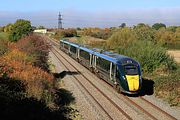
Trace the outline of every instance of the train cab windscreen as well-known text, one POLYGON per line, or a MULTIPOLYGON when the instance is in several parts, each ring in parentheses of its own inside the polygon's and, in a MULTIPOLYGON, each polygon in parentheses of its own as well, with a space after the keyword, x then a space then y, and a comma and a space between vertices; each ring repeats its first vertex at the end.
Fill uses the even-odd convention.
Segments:
POLYGON ((128 65, 123 67, 125 68, 125 74, 128 75, 138 75, 138 70, 136 66, 128 65))

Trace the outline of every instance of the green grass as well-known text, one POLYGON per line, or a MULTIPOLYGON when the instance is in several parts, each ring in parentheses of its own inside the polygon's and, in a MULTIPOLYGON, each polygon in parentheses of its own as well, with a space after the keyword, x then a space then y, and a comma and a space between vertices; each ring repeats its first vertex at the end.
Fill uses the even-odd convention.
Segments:
POLYGON ((173 50, 180 50, 180 41, 177 41, 177 43, 164 45, 165 48, 173 50))
POLYGON ((8 40, 9 38, 9 34, 4 32, 0 32, 0 40, 4 39, 2 40, 8 40))
POLYGON ((0 56, 4 54, 4 53, 8 51, 8 46, 7 48, 8 43, 8 39, 9 37, 8 33, 0 32, 0 56))

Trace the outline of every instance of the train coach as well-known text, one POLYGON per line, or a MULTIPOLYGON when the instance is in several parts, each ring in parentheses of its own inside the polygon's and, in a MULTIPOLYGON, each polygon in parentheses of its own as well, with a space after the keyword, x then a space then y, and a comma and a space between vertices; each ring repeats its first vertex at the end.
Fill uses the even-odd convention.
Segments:
POLYGON ((101 78, 113 86, 120 92, 131 94, 137 94, 140 90, 142 86, 142 79, 141 75, 140 64, 132 58, 114 53, 112 52, 103 51, 99 49, 95 48, 94 49, 90 49, 87 47, 83 46, 70 42, 66 40, 60 40, 60 49, 71 56, 73 58, 90 70, 94 72, 97 76, 101 78))

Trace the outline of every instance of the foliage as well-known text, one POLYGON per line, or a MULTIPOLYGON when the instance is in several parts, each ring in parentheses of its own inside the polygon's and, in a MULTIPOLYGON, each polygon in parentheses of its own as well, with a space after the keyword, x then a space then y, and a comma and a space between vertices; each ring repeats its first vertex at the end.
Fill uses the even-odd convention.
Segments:
POLYGON ((48 106, 47 107, 47 103, 42 100, 39 100, 35 98, 31 97, 27 97, 25 93, 25 86, 23 85, 23 81, 15 79, 7 78, 0 78, 0 107, 0 112, 1 114, 0 119, 3 120, 19 119, 20 120, 51 120, 49 119, 56 120, 67 120, 75 118, 76 117, 73 116, 77 114, 77 110, 74 109, 66 105, 72 104, 70 103, 74 102, 74 98, 70 92, 66 90, 62 89, 56 90, 55 94, 56 96, 54 102, 54 104, 58 107, 52 107, 52 103, 48 106))
POLYGON ((167 27, 167 30, 172 32, 176 32, 176 29, 179 27, 175 26, 171 26, 167 27))
POLYGON ((135 35, 138 40, 147 41, 154 41, 152 42, 156 43, 156 39, 154 39, 155 37, 155 30, 153 30, 150 26, 140 23, 142 24, 138 24, 136 27, 135 26, 133 31, 135 32, 135 35))
POLYGON ((4 31, 4 27, 1 27, 0 25, 0 32, 3 32, 4 31))
POLYGON ((158 74, 158 73, 150 75, 152 80, 154 80, 156 84, 155 85, 155 95, 166 100, 171 106, 180 106, 180 93, 179 95, 180 87, 180 75, 179 77, 180 72, 180 68, 178 65, 178 69, 175 71, 171 72, 171 73, 166 75, 166 76, 158 74))
POLYGON ((0 56, 4 54, 4 53, 8 51, 8 42, 7 37, 8 39, 8 34, 4 33, 0 33, 0 56))
POLYGON ((10 23, 8 24, 4 27, 3 32, 10 32, 12 30, 13 26, 14 25, 10 23))
POLYGON ((112 31, 108 28, 103 29, 97 28, 85 28, 83 29, 81 34, 85 36, 91 36, 97 38, 103 39, 107 39, 112 35, 112 31))
POLYGON ((50 46, 45 40, 42 36, 34 35, 36 34, 33 34, 29 35, 25 37, 24 37, 17 42, 16 46, 19 50, 24 52, 28 54, 31 58, 33 63, 33 65, 37 66, 45 70, 49 69, 48 68, 48 64, 47 63, 49 50, 50 46))
POLYGON ((12 27, 10 31, 9 30, 10 34, 10 40, 12 41, 16 41, 20 39, 22 37, 29 34, 31 31, 32 33, 32 27, 30 21, 25 20, 21 19, 17 20, 12 26, 12 27))
POLYGON ((176 69, 176 65, 174 61, 170 56, 166 54, 166 50, 159 45, 160 44, 155 44, 151 41, 143 40, 139 39, 139 37, 134 34, 136 34, 132 29, 126 28, 124 28, 119 31, 113 34, 107 42, 107 47, 110 49, 112 49, 120 54, 122 54, 133 58, 139 61, 142 67, 142 70, 146 72, 151 72, 159 68, 160 67, 165 66, 164 70, 171 70, 176 69))
POLYGON ((9 36, 9 34, 4 32, 0 32, 0 40, 8 40, 9 36))
POLYGON ((46 72, 37 67, 32 66, 31 61, 28 55, 15 49, 1 57, 0 58, 1 63, 0 64, 1 68, 0 69, 1 76, 0 77, 8 77, 14 79, 22 80, 24 85, 26 86, 26 90, 27 96, 32 97, 34 97, 40 100, 45 100, 47 103, 48 101, 46 98, 47 92, 50 92, 52 88, 52 86, 53 76, 50 75, 46 72))
POLYGON ((116 32, 111 36, 107 42, 107 47, 111 49, 116 49, 120 47, 127 47, 129 44, 130 43, 133 41, 134 41, 135 34, 132 29, 126 28, 122 28, 124 29, 121 29, 117 32, 116 32))
POLYGON ((126 23, 123 23, 118 27, 122 28, 126 27, 126 23))
POLYGON ((54 38, 58 40, 61 38, 68 37, 76 37, 77 36, 77 32, 76 29, 72 29, 68 28, 70 29, 59 29, 55 30, 55 33, 54 38))
POLYGON ((158 30, 163 27, 166 28, 166 25, 162 23, 154 23, 156 24, 152 25, 152 28, 156 30, 158 30))
POLYGON ((155 39, 160 43, 163 45, 165 45, 171 43, 175 43, 177 37, 175 33, 171 31, 166 30, 165 28, 160 28, 162 29, 159 29, 156 33, 155 39))

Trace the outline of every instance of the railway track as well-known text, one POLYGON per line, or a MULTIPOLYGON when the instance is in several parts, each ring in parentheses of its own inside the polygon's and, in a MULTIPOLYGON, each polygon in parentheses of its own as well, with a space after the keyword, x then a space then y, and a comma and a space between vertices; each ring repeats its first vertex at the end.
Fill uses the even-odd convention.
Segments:
MULTIPOLYGON (((93 87, 95 87, 97 91, 101 93, 104 97, 108 99, 110 102, 111 103, 125 116, 128 120, 132 120, 132 118, 128 115, 117 105, 107 96, 98 88, 90 81, 89 80, 89 79, 85 77, 87 76, 82 75, 81 72, 74 67, 74 69, 76 69, 84 78, 85 79, 93 85, 93 87)), ((84 88, 87 93, 92 97, 95 102, 96 100, 96 102, 100 107, 106 114, 109 118, 110 119, 114 120, 113 119, 111 116, 106 110, 100 103, 89 91, 85 86, 86 85, 83 85, 79 79, 74 75, 72 75, 77 81, 79 84, 80 85, 84 88)), ((59 54, 57 55, 57 50, 55 53, 52 49, 52 52, 56 57, 60 62, 61 60, 61 63, 65 66, 68 71, 70 71, 70 70, 67 66, 67 65, 63 63, 63 61, 57 56, 59 55, 61 54, 59 54)), ((65 59, 62 55, 60 56, 63 57, 65 59)), ((71 64, 73 66, 70 62, 69 64, 71 64)))
MULTIPOLYGON (((119 111, 120 112, 125 116, 126 116, 127 119, 133 119, 125 112, 114 102, 107 96, 106 95, 106 94, 90 81, 89 78, 88 78, 77 69, 73 64, 69 62, 69 60, 64 57, 64 56, 60 54, 56 48, 52 48, 58 53, 57 58, 59 54, 60 57, 61 55, 61 58, 65 59, 68 63, 69 64, 77 71, 78 71, 78 73, 82 75, 85 80, 86 80, 96 89, 109 101, 113 104, 112 105, 116 107, 119 111)), ((124 99, 126 103, 128 101, 131 105, 132 106, 137 107, 135 108, 139 110, 148 116, 150 118, 154 120, 161 119, 157 117, 158 116, 153 114, 149 111, 148 111, 136 102, 138 100, 134 100, 129 97, 128 97, 120 94, 116 95, 119 99, 124 99)), ((164 118, 172 120, 176 120, 176 118, 172 116, 158 107, 153 104, 147 100, 142 97, 138 97, 137 99, 143 101, 149 106, 156 110, 160 115, 160 113, 164 115, 165 117, 164 118)), ((77 80, 79 84, 83 85, 78 79, 77 77, 76 80, 77 80)), ((53 41, 52 41, 54 45, 55 43, 57 47, 59 44, 53 41)), ((85 86, 83 87, 88 91, 85 86)), ((98 102, 97 99, 96 101, 98 102)))

